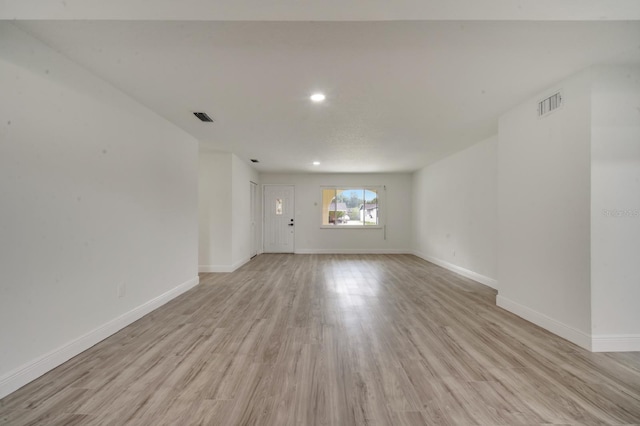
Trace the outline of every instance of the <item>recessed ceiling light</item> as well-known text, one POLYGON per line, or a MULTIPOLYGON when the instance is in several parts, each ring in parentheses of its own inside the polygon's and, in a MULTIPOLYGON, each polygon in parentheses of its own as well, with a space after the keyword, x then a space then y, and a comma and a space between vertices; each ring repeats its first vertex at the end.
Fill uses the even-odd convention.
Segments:
POLYGON ((310 98, 312 101, 317 103, 322 102, 326 99, 325 95, 322 93, 314 93, 310 98))
POLYGON ((319 161, 315 161, 314 160, 313 165, 316 166, 320 165, 320 162, 319 161))

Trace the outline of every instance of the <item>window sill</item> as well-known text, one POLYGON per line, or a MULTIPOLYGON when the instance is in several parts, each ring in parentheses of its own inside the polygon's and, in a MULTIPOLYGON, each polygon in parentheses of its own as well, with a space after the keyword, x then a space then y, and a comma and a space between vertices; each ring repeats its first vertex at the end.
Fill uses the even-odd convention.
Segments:
POLYGON ((321 225, 320 228, 323 229, 381 229, 385 226, 383 225, 321 225))

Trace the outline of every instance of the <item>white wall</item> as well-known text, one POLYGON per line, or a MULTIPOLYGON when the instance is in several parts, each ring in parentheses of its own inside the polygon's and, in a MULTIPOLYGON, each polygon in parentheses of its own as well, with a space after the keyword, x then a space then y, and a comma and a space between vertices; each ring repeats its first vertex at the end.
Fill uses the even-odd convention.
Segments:
MULTIPOLYGON (((258 173, 234 154, 214 151, 201 151, 199 158, 199 268, 200 272, 232 272, 250 259, 251 248, 250 181, 258 183, 258 173)), ((257 202, 261 200, 260 194, 257 202)))
MULTIPOLYGON (((251 181, 258 183, 259 179, 258 172, 235 155, 232 155, 232 233, 233 237, 232 242, 232 255, 231 262, 234 269, 247 262, 251 256, 251 243, 252 237, 251 233, 250 186, 251 181)), ((259 192, 256 200, 260 204, 261 197, 259 192)), ((261 233, 261 228, 258 226, 257 232, 261 233)))
POLYGON ((591 178, 592 192, 591 206, 592 212, 591 228, 592 314, 592 329, 594 336, 594 349, 598 350, 602 346, 608 344, 610 350, 640 350, 640 118, 640 66, 604 67, 596 68, 592 92, 592 148, 591 152, 592 170, 591 178))
POLYGON ((197 283, 197 142, 190 136, 7 22, 0 24, 0 317, 0 398, 94 344, 197 283), (126 293, 119 299, 116 289, 122 285, 126 293))
POLYGON ((412 183, 410 174, 333 174, 312 173, 308 174, 260 174, 261 184, 295 184, 295 253, 409 253, 411 244, 412 183), (321 228, 321 186, 381 186, 385 184, 387 189, 381 198, 386 227, 386 237, 383 229, 371 229, 321 228))
POLYGON ((413 238, 412 247, 416 255, 495 288, 497 273, 497 162, 498 137, 494 136, 458 153, 423 168, 413 174, 413 238))
POLYGON ((584 347, 590 347, 591 318, 590 265, 590 133, 591 108, 590 95, 591 70, 587 70, 570 78, 530 99, 500 117, 499 122, 498 182, 499 188, 498 284, 499 288, 498 304, 584 347), (564 107, 541 119, 537 118, 537 101, 560 88, 564 91, 564 107))
POLYGON ((229 268, 232 262, 232 153, 202 151, 199 155, 199 178, 198 201, 199 223, 199 268, 201 272, 221 272, 229 268))

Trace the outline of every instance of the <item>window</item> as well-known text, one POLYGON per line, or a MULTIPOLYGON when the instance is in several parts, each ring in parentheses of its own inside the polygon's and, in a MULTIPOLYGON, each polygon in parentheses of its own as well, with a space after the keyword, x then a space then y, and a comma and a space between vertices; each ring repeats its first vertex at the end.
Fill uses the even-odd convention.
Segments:
POLYGON ((325 227, 376 227, 381 225, 379 213, 379 196, 380 192, 379 188, 373 187, 361 187, 357 188, 343 187, 337 188, 322 188, 322 220, 321 225, 325 227))

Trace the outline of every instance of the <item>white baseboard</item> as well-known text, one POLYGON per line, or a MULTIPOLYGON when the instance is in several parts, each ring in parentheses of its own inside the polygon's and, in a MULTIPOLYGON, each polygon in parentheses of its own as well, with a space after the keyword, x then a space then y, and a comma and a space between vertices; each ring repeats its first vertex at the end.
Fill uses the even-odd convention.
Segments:
POLYGON ((409 254, 412 252, 407 249, 296 249, 294 254, 409 254))
POLYGON ((238 269, 250 261, 252 259, 249 257, 247 257, 233 264, 232 267, 233 271, 232 272, 238 269))
POLYGON ((640 351, 640 334, 627 334, 623 335, 592 335, 592 343, 591 350, 594 352, 633 352, 640 351))
POLYGON ((497 289, 498 282, 494 279, 477 273, 473 271, 469 270, 448 262, 429 256, 417 251, 411 251, 416 256, 422 258, 422 259, 435 264, 458 274, 483 284, 494 289, 497 289))
POLYGON ((195 277, 189 280, 122 315, 48 353, 41 356, 3 375, 0 379, 0 398, 4 397, 91 347, 175 298, 199 284, 199 278, 195 277))
POLYGON ((583 332, 561 322, 546 315, 499 295, 496 300, 496 305, 522 318, 547 330, 583 348, 591 351, 592 340, 591 335, 583 332))
POLYGON ((233 272, 232 266, 228 265, 199 265, 199 273, 228 273, 233 272))
POLYGON ((241 260, 231 265, 199 265, 199 273, 229 273, 233 272, 251 260, 252 259, 248 257, 241 260))

